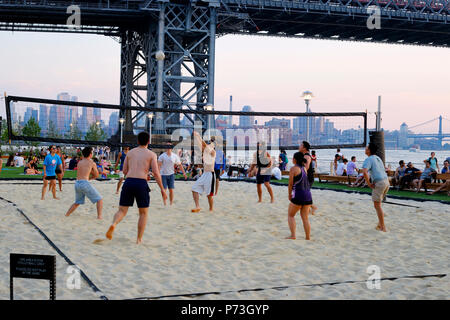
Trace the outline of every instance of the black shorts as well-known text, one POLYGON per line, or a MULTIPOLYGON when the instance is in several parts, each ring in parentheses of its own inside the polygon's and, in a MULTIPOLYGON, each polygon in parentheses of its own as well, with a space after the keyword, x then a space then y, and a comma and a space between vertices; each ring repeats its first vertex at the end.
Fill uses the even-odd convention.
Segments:
POLYGON ((126 178, 122 188, 120 198, 119 205, 122 206, 130 207, 134 205, 134 201, 136 198, 137 208, 148 208, 150 203, 150 189, 148 185, 147 180, 143 179, 135 178, 126 178))
POLYGON ((56 174, 60 174, 63 172, 58 168, 56 168, 55 171, 56 174))
POLYGON ((256 176, 256 180, 257 184, 264 184, 266 182, 270 182, 271 177, 270 173, 269 175, 262 175, 258 173, 256 176))
POLYGON ((216 179, 220 181, 221 180, 220 177, 222 169, 214 169, 215 174, 216 178, 216 179))
POLYGON ((423 179, 425 183, 431 183, 432 181, 432 179, 430 178, 426 178, 424 179, 423 179))
POLYGON ((291 202, 295 205, 312 205, 313 202, 311 201, 303 201, 293 198, 292 197, 291 202))
POLYGON ((47 176, 46 175, 45 180, 56 180, 56 176, 47 176))

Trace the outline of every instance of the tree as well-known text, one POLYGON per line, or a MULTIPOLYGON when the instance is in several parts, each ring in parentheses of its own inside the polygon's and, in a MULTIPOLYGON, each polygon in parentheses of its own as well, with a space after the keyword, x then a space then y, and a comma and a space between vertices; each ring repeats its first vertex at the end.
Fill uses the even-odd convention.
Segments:
MULTIPOLYGON (((0 140, 5 142, 9 140, 8 131, 7 122, 6 120, 2 120, 1 133, 0 140)), ((13 129, 13 131, 12 129, 13 135, 19 135, 19 133, 18 131, 13 129)))
POLYGON ((55 124, 54 124, 52 120, 49 120, 48 125, 48 132, 47 134, 49 138, 60 138, 60 135, 57 129, 55 124))
POLYGON ((85 140, 92 141, 102 141, 106 140, 107 136, 103 129, 100 126, 95 123, 91 124, 88 131, 85 136, 85 140))
MULTIPOLYGON (((36 120, 32 117, 31 117, 25 125, 22 130, 24 136, 33 137, 39 137, 40 135, 41 129, 39 125, 36 120)), ((38 146, 40 142, 34 141, 26 141, 27 144, 33 146, 38 146)))
POLYGON ((69 133, 68 133, 65 135, 67 139, 81 140, 82 136, 82 132, 80 130, 77 125, 77 121, 74 121, 76 122, 72 123, 69 133))

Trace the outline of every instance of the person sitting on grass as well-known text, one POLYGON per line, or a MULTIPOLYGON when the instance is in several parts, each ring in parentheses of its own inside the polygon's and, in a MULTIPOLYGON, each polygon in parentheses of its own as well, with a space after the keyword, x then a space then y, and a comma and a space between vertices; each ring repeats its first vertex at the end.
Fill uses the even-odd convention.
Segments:
POLYGON ((415 179, 413 180, 413 184, 416 189, 416 193, 418 193, 424 183, 431 183, 432 179, 432 174, 436 172, 431 166, 431 161, 429 160, 424 160, 426 166, 421 175, 419 179, 415 179))
POLYGON ((24 173, 28 175, 32 175, 41 174, 42 172, 38 170, 37 163, 37 159, 36 157, 32 157, 27 163, 24 170, 24 173))
POLYGON ((12 154, 10 154, 6 163, 6 167, 13 167, 15 166, 14 161, 14 155, 12 154))
POLYGON ((108 174, 109 174, 109 171, 103 168, 103 167, 99 162, 97 158, 94 158, 94 161, 97 167, 97 169, 99 173, 101 176, 101 178, 106 179, 108 174))
POLYGON ((197 180, 202 174, 202 171, 197 164, 195 164, 192 169, 190 173, 189 178, 193 180, 197 180))

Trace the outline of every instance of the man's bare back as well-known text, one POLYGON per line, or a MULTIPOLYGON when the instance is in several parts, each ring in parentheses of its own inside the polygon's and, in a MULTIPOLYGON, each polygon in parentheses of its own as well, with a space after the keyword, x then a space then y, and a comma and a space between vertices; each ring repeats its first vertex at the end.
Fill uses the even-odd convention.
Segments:
POLYGON ((126 156, 123 168, 123 173, 129 178, 147 179, 148 173, 150 169, 158 168, 156 154, 146 148, 140 147, 136 147, 129 151, 126 156))
POLYGON ((97 167, 95 163, 92 159, 88 158, 83 158, 82 160, 78 162, 77 167, 77 180, 90 180, 89 177, 92 172, 93 175, 93 179, 97 178, 99 174, 98 173, 97 167))

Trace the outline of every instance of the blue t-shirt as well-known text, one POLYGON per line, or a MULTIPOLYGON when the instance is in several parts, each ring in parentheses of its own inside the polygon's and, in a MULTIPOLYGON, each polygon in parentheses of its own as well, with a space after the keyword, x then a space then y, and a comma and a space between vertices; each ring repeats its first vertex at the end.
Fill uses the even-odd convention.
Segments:
POLYGON ((371 155, 365 160, 363 164, 363 168, 368 169, 369 172, 372 179, 374 183, 388 178, 385 169, 383 162, 379 157, 375 155, 371 155))
POLYGON ((437 165, 438 161, 436 157, 435 158, 431 158, 431 157, 428 159, 430 162, 431 169, 432 168, 435 170, 437 170, 437 165))
POLYGON ((56 154, 53 156, 50 154, 48 154, 45 158, 44 163, 43 163, 46 167, 46 172, 45 172, 47 176, 54 176, 56 175, 55 170, 57 167, 58 166, 62 164, 61 158, 56 154))
POLYGON ((420 177, 420 179, 424 179, 429 178, 431 177, 431 173, 435 172, 437 170, 435 170, 431 167, 427 168, 425 168, 422 172, 422 173, 420 177))
POLYGON ((449 173, 450 173, 448 168, 444 167, 443 167, 441 171, 442 174, 449 173))

